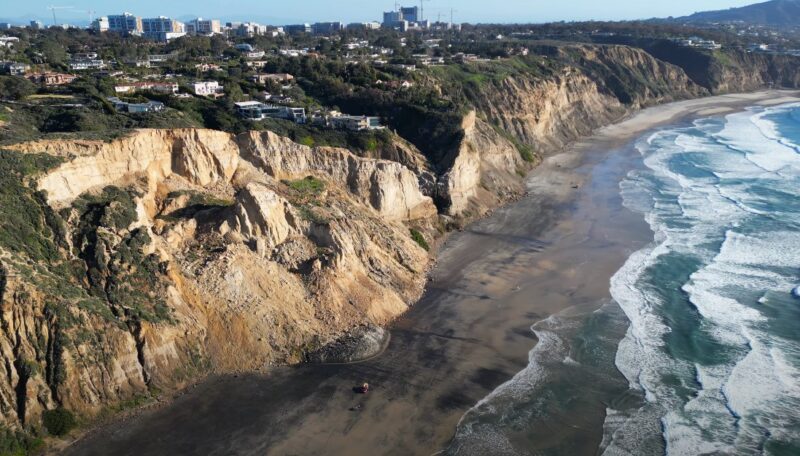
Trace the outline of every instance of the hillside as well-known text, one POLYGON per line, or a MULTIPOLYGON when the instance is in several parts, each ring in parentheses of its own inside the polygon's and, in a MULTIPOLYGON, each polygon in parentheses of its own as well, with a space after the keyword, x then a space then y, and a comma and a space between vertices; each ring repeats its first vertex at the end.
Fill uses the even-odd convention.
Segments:
POLYGON ((717 23, 738 22, 779 27, 788 27, 800 25, 800 0, 773 0, 767 2, 755 4, 743 7, 724 10, 701 12, 685 17, 676 19, 681 22, 692 23, 717 23))

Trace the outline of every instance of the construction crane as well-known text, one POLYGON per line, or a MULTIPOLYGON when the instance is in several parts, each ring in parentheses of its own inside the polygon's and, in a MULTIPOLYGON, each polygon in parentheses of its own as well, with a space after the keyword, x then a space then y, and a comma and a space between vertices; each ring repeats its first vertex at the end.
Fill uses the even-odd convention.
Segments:
POLYGON ((454 17, 454 13, 459 12, 451 7, 450 14, 450 26, 452 29, 454 17))
POLYGON ((51 10, 53 17, 53 26, 57 26, 56 10, 63 9, 71 9, 74 7, 70 6, 54 6, 50 5, 52 6, 47 7, 47 9, 51 10))
POLYGON ((94 16, 97 12, 93 10, 72 10, 76 13, 81 13, 88 14, 89 22, 90 25, 93 22, 94 18, 94 16))
POLYGON ((420 2, 420 17, 418 17, 418 21, 421 22, 425 21, 424 20, 424 4, 425 2, 429 2, 432 0, 419 0, 420 2))

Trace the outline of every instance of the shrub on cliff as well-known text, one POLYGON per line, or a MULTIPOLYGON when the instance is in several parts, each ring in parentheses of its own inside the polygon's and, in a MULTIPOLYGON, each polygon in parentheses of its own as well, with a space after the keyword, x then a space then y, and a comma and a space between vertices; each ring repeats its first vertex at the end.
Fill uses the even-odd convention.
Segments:
POLYGON ((56 409, 45 411, 43 415, 43 423, 49 434, 56 436, 62 436, 66 434, 75 427, 76 423, 74 415, 69 411, 60 407, 56 409))
POLYGON ((412 239, 422 248, 427 251, 429 251, 430 247, 421 232, 417 230, 412 228, 410 232, 412 239))

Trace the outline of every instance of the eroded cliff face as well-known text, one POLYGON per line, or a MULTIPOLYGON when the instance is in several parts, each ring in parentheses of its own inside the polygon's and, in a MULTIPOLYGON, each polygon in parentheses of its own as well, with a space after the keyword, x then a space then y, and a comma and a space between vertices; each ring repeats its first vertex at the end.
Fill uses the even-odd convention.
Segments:
POLYGON ((108 406, 182 386, 203 373, 259 369, 275 363, 299 362, 302 356, 360 325, 383 325, 406 310, 421 294, 429 256, 409 235, 409 224, 423 228, 433 222, 437 211, 430 198, 422 194, 417 174, 397 162, 358 157, 343 149, 305 147, 270 133, 234 135, 207 130, 142 130, 113 142, 59 141, 19 144, 10 148, 25 154, 45 152, 65 160, 32 182, 42 193, 51 221, 55 254, 33 267, 24 253, 0 250, 0 354, 6 362, 0 388, 0 424, 9 428, 39 425, 43 411, 61 406, 90 418, 108 406))
POLYGON ((788 88, 792 89, 800 87, 800 59, 794 56, 760 53, 752 53, 741 50, 726 48, 722 51, 710 51, 679 46, 667 41, 657 41, 642 44, 646 50, 658 58, 683 68, 689 77, 696 83, 713 94, 743 92, 766 88, 788 88))
POLYGON ((19 222, 30 230, 0 229, 0 293, 0 352, 5 366, 0 381, 0 425, 14 429, 39 425, 43 412, 60 406, 90 418, 105 408, 180 387, 210 371, 225 372, 260 369, 271 364, 298 362, 307 354, 358 326, 384 324, 403 313, 421 294, 429 255, 409 236, 412 227, 432 239, 440 222, 469 220, 523 193, 523 176, 545 156, 643 106, 708 93, 681 69, 631 47, 579 45, 553 48, 548 57, 565 63, 546 75, 519 72, 484 84, 471 94, 470 107, 462 118, 458 143, 434 164, 412 145, 398 138, 391 147, 359 156, 344 149, 306 147, 269 132, 251 132, 238 135, 206 130, 142 130, 114 141, 39 141, 7 147, 24 157, 60 157, 44 174, 26 175, 18 157, 11 157, 21 199, 19 222))
POLYGON ((703 95, 705 90, 692 82, 681 68, 656 59, 642 50, 623 46, 576 46, 553 49, 555 58, 572 62, 553 75, 544 78, 533 75, 519 74, 507 77, 496 83, 486 84, 472 100, 475 110, 466 115, 463 124, 464 135, 451 167, 444 175, 439 187, 448 215, 474 217, 523 191, 520 176, 538 163, 543 155, 554 152, 637 109, 657 103, 703 95))

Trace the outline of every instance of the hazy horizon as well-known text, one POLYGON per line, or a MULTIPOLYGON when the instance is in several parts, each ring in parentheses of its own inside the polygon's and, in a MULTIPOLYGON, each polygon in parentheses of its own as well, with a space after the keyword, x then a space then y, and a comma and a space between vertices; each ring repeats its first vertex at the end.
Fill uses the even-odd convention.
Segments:
MULTIPOLYGON (((241 20, 250 19, 276 25, 298 22, 337 21, 349 22, 381 21, 383 11, 393 10, 394 2, 378 2, 363 0, 345 0, 334 3, 327 0, 306 0, 295 4, 249 0, 217 0, 199 1, 175 0, 166 4, 162 1, 152 0, 101 2, 94 0, 65 0, 54 5, 71 7, 57 10, 58 23, 84 24, 88 22, 89 12, 94 11, 94 17, 120 13, 126 11, 141 16, 168 16, 178 18, 197 16, 227 20, 241 20)), ((610 0, 602 3, 591 0, 573 0, 556 4, 525 0, 496 0, 487 8, 488 2, 475 0, 429 0, 424 3, 426 19, 435 20, 441 16, 442 20, 449 20, 451 8, 456 10, 455 22, 485 23, 489 22, 509 23, 598 20, 626 20, 685 15, 700 11, 737 7, 760 2, 758 0, 678 0, 653 4, 630 0, 610 0)), ((20 20, 38 19, 52 25, 52 13, 46 8, 54 3, 50 0, 34 0, 4 5, 0 17, 6 20, 20 20)), ((401 3, 405 5, 419 5, 418 1, 401 3)))

